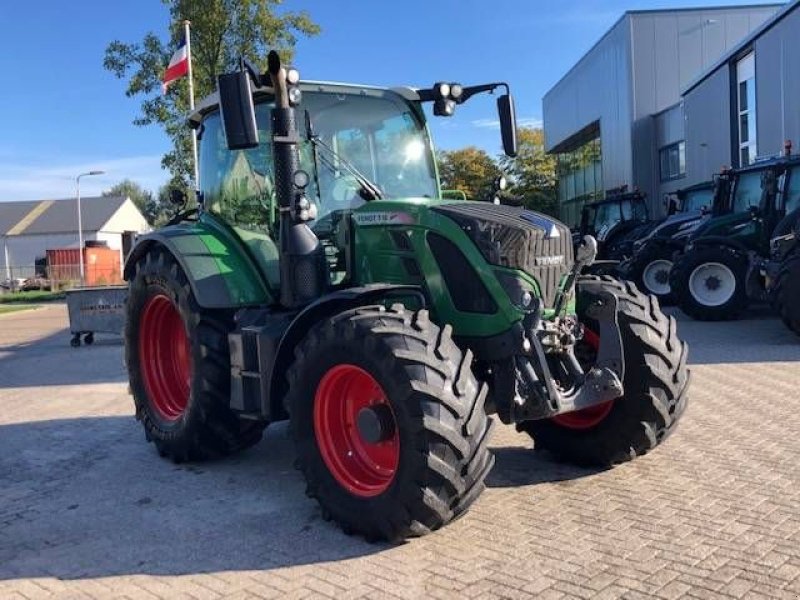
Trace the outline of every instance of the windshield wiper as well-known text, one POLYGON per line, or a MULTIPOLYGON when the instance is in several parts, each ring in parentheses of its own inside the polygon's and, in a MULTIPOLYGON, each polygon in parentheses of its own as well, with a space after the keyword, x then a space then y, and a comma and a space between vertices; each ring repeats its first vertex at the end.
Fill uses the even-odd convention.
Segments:
MULTIPOLYGON (((362 197, 368 201, 372 200, 383 199, 383 193, 377 185, 364 175, 350 162, 325 143, 317 135, 311 135, 307 138, 314 146, 325 151, 335 162, 356 179, 363 191, 362 197)), ((320 159, 330 168, 335 172, 337 169, 337 165, 332 163, 329 159, 319 156, 320 159)))
POLYGON ((327 144, 322 141, 320 137, 314 134, 309 112, 307 110, 305 113, 307 140, 312 143, 314 151, 314 161, 316 164, 318 158, 334 173, 338 171, 340 166, 351 175, 354 177, 361 187, 361 195, 363 199, 367 201, 381 199, 385 198, 382 191, 378 185, 374 183, 357 169, 353 164, 343 157, 327 144), (316 149, 321 149, 328 153, 329 157, 325 157, 317 154, 316 149))

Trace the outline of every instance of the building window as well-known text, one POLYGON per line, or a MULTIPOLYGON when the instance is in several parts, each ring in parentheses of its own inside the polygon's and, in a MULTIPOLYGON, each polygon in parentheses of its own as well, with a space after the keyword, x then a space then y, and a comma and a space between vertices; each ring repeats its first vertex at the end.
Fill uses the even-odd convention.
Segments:
POLYGON ((686 173, 685 142, 681 141, 665 147, 660 150, 660 178, 662 182, 678 179, 684 177, 686 173))
POLYGON ((739 154, 740 166, 746 166, 752 163, 757 155, 756 101, 755 60, 752 52, 737 63, 737 94, 739 154))
POLYGON ((561 220, 570 226, 576 228, 579 224, 582 207, 587 203, 604 198, 602 172, 601 140, 598 126, 590 139, 568 151, 557 153, 558 167, 560 215, 561 220))

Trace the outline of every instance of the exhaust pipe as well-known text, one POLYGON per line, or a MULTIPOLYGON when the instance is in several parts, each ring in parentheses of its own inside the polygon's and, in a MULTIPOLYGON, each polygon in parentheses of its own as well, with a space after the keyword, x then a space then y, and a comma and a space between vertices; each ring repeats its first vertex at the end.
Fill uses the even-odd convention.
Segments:
POLYGON ((268 70, 275 96, 276 107, 271 110, 273 141, 273 158, 275 174, 275 189, 279 207, 280 291, 280 303, 287 308, 295 308, 305 305, 323 295, 327 286, 327 272, 324 250, 318 238, 306 223, 309 213, 302 204, 306 201, 304 189, 309 177, 300 177, 298 144, 300 140, 297 130, 295 104, 299 103, 300 93, 298 88, 289 89, 296 81, 288 82, 286 69, 281 65, 279 55, 272 50, 268 57, 268 70))

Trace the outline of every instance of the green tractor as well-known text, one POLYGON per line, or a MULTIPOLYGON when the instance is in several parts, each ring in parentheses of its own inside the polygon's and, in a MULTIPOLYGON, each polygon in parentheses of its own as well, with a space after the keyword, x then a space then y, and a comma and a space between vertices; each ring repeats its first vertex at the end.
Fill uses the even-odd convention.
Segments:
POLYGON ((577 463, 610 466, 650 451, 672 432, 687 403, 687 346, 677 337, 675 321, 661 313, 656 300, 617 280, 580 275, 596 254, 595 240, 587 237, 574 258, 570 232, 562 223, 519 207, 442 199, 423 104, 432 102, 434 115, 447 116, 473 95, 505 89, 497 101, 505 152, 516 153, 514 105, 506 84, 465 85, 440 83, 429 89, 383 88, 302 81, 271 52, 266 76, 248 65, 218 78, 218 93, 202 102, 189 120, 200 136, 200 204, 197 213, 139 239, 124 268, 128 285, 126 357, 137 417, 160 454, 180 463, 230 454, 256 444, 267 424, 287 419, 309 495, 319 502, 323 516, 368 539, 399 540, 433 531, 463 514, 478 497, 494 461, 488 446, 492 413, 534 437, 536 447, 577 463))
POLYGON ((683 252, 676 260, 670 274, 670 287, 674 292, 676 304, 693 319, 713 321, 736 319, 754 301, 766 301, 768 282, 761 264, 770 256, 770 240, 787 233, 796 216, 795 212, 800 206, 800 157, 791 155, 789 144, 783 156, 758 161, 752 165, 729 172, 731 194, 730 209, 723 214, 706 220, 693 231, 683 252))

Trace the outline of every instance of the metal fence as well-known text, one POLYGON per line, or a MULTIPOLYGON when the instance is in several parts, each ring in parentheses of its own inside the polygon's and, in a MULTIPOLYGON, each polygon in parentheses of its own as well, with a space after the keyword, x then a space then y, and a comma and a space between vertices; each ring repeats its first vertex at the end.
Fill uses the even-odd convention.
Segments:
MULTIPOLYGON (((81 287, 80 264, 60 264, 51 266, 38 264, 34 265, 0 267, 0 293, 37 290, 58 291, 81 287)), ((84 268, 83 286, 92 287, 122 284, 123 282, 119 266, 110 266, 106 264, 86 264, 84 268)))

